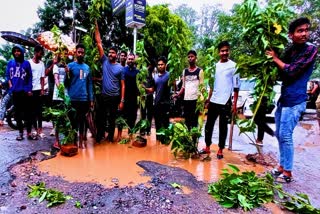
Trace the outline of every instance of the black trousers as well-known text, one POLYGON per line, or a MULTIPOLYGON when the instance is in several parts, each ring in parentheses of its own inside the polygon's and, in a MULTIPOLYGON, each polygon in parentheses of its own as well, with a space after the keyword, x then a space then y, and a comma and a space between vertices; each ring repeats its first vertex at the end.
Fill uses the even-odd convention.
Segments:
POLYGON ((147 130, 142 130, 142 132, 149 132, 150 134, 151 128, 151 127, 153 115, 154 108, 153 107, 153 96, 151 95, 147 96, 146 95, 146 99, 144 109, 142 106, 141 109, 141 119, 145 120, 146 119, 148 120, 150 125, 145 129, 147 130))
POLYGON ((170 109, 169 103, 159 103, 154 106, 154 115, 155 121, 156 131, 158 131, 162 128, 166 128, 167 129, 169 125, 169 107, 170 109))
POLYGON ((184 113, 185 123, 189 130, 190 130, 194 127, 197 127, 198 125, 198 119, 199 111, 196 111, 196 106, 197 100, 184 100, 184 113))
POLYGON ((89 109, 89 102, 87 101, 71 101, 71 105, 75 110, 75 112, 71 112, 71 117, 69 118, 73 118, 71 121, 72 128, 78 131, 80 135, 84 135, 85 126, 86 122, 86 114, 88 113, 89 109))
POLYGON ((229 100, 226 105, 223 105, 210 102, 209 104, 207 117, 207 121, 205 127, 205 140, 206 146, 210 146, 212 143, 212 134, 215 122, 218 116, 219 116, 219 144, 218 144, 220 149, 224 149, 228 130, 228 117, 230 116, 231 110, 231 101, 229 100))
POLYGON ((267 107, 265 105, 261 105, 258 110, 254 119, 254 120, 258 127, 258 134, 257 138, 259 141, 263 141, 264 137, 264 133, 267 132, 269 135, 274 136, 274 131, 270 128, 266 122, 266 113, 267 107))
MULTIPOLYGON (((122 113, 122 114, 128 125, 131 131, 135 125, 135 124, 137 117, 138 104, 137 103, 137 97, 133 97, 133 99, 130 99, 126 98, 125 101, 124 105, 124 109, 122 113)), ((119 130, 122 130, 122 127, 118 127, 119 130)))
POLYGON ((43 98, 41 95, 41 90, 36 90, 31 92, 33 93, 32 97, 32 123, 34 127, 37 130, 39 127, 41 130, 42 126, 42 120, 43 122, 42 115, 43 98))
POLYGON ((32 107, 31 102, 32 104, 32 100, 31 96, 28 96, 26 92, 22 91, 23 92, 13 92, 12 95, 13 99, 13 103, 15 107, 16 111, 16 116, 17 126, 20 134, 23 134, 23 125, 22 121, 24 120, 27 131, 27 133, 31 133, 31 125, 32 125, 31 121, 32 111, 31 112, 32 107))
POLYGON ((97 116, 96 114, 97 134, 96 141, 99 142, 104 136, 105 131, 109 132, 108 133, 108 137, 107 140, 111 142, 113 142, 114 135, 115 129, 115 122, 117 114, 118 107, 120 100, 120 96, 110 96, 102 94, 97 97, 97 116))

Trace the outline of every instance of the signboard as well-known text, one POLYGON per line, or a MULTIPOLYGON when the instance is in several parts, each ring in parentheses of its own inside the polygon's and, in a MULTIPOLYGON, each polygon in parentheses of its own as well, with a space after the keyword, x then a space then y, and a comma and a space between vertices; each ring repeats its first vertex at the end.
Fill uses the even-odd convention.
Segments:
POLYGON ((146 4, 146 0, 126 0, 126 25, 127 27, 136 28, 142 28, 145 24, 145 16, 146 4))
POLYGON ((112 7, 112 11, 114 15, 115 15, 121 12, 124 8, 126 5, 126 0, 111 0, 112 7))

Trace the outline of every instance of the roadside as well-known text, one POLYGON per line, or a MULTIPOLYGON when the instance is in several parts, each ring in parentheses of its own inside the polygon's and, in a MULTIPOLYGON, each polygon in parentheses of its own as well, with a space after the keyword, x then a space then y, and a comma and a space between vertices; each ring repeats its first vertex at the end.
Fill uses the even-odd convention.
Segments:
MULTIPOLYGON (((169 213, 242 213, 242 209, 232 210, 227 210, 218 205, 207 192, 207 182, 181 168, 181 164, 174 167, 152 161, 141 161, 137 163, 143 170, 145 175, 149 176, 148 182, 136 183, 129 185, 119 186, 119 181, 113 180, 113 186, 107 187, 96 182, 81 182, 71 181, 64 175, 53 175, 50 171, 39 170, 38 161, 45 164, 58 158, 42 161, 48 157, 42 153, 34 153, 38 150, 49 151, 53 138, 49 137, 41 141, 35 142, 15 142, 16 131, 11 131, 1 128, 0 133, 0 146, 3 153, 0 157, 2 174, 7 174, 7 180, 1 180, 0 213, 48 213, 45 203, 39 204, 37 199, 27 199, 27 184, 35 184, 44 180, 48 187, 53 187, 67 194, 72 195, 73 199, 60 206, 52 208, 50 212, 63 213, 169 213), (83 206, 82 210, 74 207, 75 201, 80 201, 83 206), (181 189, 173 188, 170 183, 178 183, 184 187, 181 189), (10 175, 14 177, 9 183, 10 175), (23 158, 25 162, 19 163, 23 158), (9 173, 7 167, 11 168, 9 173), (29 158, 30 154, 34 154, 29 158)), ((284 189, 289 192, 302 192, 308 194, 314 206, 320 208, 320 197, 318 193, 320 186, 317 181, 320 177, 320 166, 313 164, 319 161, 320 143, 319 129, 315 120, 306 120, 300 122, 294 132, 295 146, 295 164, 294 174, 296 181, 291 184, 285 184, 284 189)), ((246 135, 238 135, 238 131, 235 127, 233 147, 233 153, 226 151, 226 156, 224 162, 216 160, 215 153, 216 145, 213 146, 212 160, 202 165, 212 165, 209 171, 225 166, 228 162, 234 162, 243 166, 248 164, 243 155, 237 155, 238 152, 245 154, 257 152, 255 146, 249 144, 246 135)), ((273 157, 277 157, 277 146, 276 139, 266 135, 263 150, 264 154, 270 153, 273 157)), ((256 209, 250 213, 274 213, 276 208, 268 206, 256 209)), ((84 164, 73 167, 82 172, 84 164)), ((214 133, 213 142, 217 142, 217 129, 214 133)), ((51 129, 45 126, 44 130, 47 136, 51 129)), ((216 180, 219 178, 210 175, 210 179, 216 180)), ((204 145, 201 138, 200 148, 204 145)), ((129 164, 123 170, 128 170, 129 164)), ((249 164, 248 168, 255 169, 249 164)), ((108 172, 104 175, 107 179, 108 172)), ((164 154, 159 152, 159 156, 164 154)))

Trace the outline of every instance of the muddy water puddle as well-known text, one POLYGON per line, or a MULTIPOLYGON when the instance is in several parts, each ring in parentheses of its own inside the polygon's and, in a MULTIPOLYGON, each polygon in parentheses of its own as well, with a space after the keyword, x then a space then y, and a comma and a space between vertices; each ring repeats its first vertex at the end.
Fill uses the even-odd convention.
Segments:
MULTIPOLYGON (((175 159, 170 150, 170 146, 162 145, 156 141, 154 134, 147 137, 148 141, 147 146, 142 148, 133 147, 129 144, 121 144, 104 142, 98 145, 93 145, 94 140, 89 137, 87 143, 87 149, 80 150, 76 156, 70 157, 65 157, 58 154, 56 158, 41 162, 38 165, 40 170, 54 176, 60 176, 69 181, 74 182, 92 182, 99 183, 107 187, 120 186, 131 186, 140 183, 146 183, 151 177, 143 176, 144 170, 137 165, 137 162, 142 160, 153 161, 162 164, 174 167, 178 167, 186 170, 193 174, 199 181, 210 182, 216 181, 219 177, 222 169, 227 167, 227 164, 232 164, 237 166, 242 170, 252 170, 258 173, 264 172, 264 167, 246 162, 244 156, 236 153, 225 150, 225 158, 221 160, 217 160, 215 156, 217 149, 216 145, 211 146, 211 161, 201 161, 198 159, 175 159)), ((200 142, 199 146, 203 147, 204 143, 200 142)))

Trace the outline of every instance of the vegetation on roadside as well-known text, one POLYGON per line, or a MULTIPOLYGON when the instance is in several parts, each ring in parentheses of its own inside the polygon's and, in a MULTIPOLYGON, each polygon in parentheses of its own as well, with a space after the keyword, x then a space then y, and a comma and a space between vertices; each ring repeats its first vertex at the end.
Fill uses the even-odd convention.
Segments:
POLYGON ((314 213, 319 214, 320 210, 312 206, 308 196, 302 193, 297 193, 294 195, 285 192, 280 184, 274 184, 274 178, 268 173, 263 176, 257 176, 254 171, 248 172, 241 172, 235 165, 228 164, 229 169, 222 169, 222 179, 214 183, 208 185, 208 193, 214 197, 220 205, 221 205, 225 208, 233 208, 242 207, 246 211, 253 209, 269 202, 274 202, 293 212, 300 213, 314 213))

